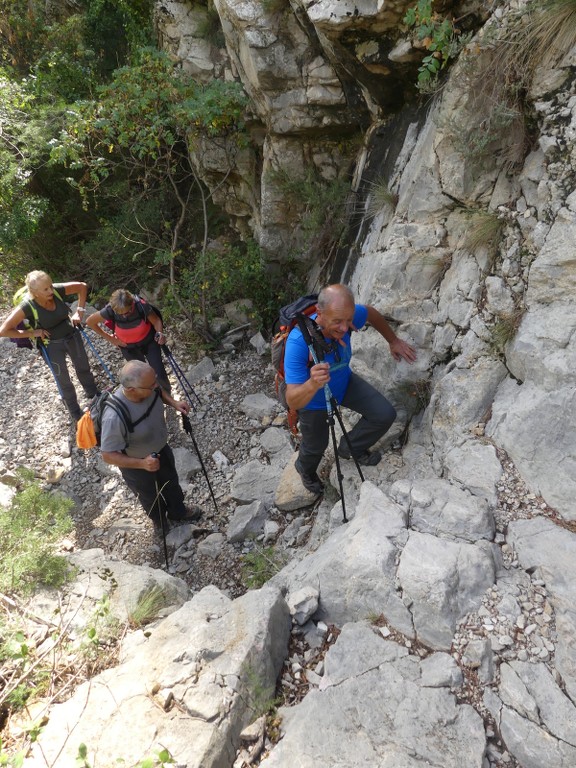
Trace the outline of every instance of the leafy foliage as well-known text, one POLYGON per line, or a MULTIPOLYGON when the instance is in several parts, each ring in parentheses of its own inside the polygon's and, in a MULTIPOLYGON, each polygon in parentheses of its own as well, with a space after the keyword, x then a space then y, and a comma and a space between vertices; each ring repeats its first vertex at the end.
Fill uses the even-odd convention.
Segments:
POLYGON ((208 86, 200 86, 174 69, 168 56, 148 47, 140 51, 134 64, 117 70, 111 83, 99 89, 97 101, 80 104, 52 151, 53 162, 65 162, 73 169, 81 168, 84 172, 78 185, 83 194, 96 190, 103 181, 122 170, 145 191, 166 175, 177 183, 190 176, 188 144, 200 135, 213 136, 225 131, 238 131, 242 129, 241 115, 246 101, 238 84, 217 82, 208 86))
POLYGON ((139 50, 132 64, 116 70, 111 82, 98 90, 98 101, 82 103, 72 112, 66 129, 52 147, 52 163, 66 165, 72 173, 68 180, 79 192, 87 210, 93 205, 108 205, 106 221, 109 235, 115 231, 117 244, 123 242, 132 259, 144 260, 144 267, 165 273, 167 269, 176 296, 177 259, 182 256, 182 243, 203 236, 194 230, 198 205, 206 212, 203 224, 207 226, 208 205, 206 193, 196 174, 191 158, 195 143, 223 137, 233 143, 242 136, 242 116, 246 100, 239 84, 218 81, 206 86, 199 85, 175 69, 167 56, 151 48, 139 50))
POLYGON ((418 86, 422 89, 427 89, 437 77, 440 71, 446 67, 450 59, 454 58, 469 39, 470 35, 462 36, 451 18, 443 17, 433 9, 434 0, 418 0, 417 4, 408 10, 404 18, 404 23, 410 28, 415 28, 417 39, 429 53, 423 59, 418 71, 418 86))
POLYGON ((98 53, 99 70, 102 77, 109 77, 118 66, 127 63, 131 52, 143 46, 151 44, 153 37, 152 17, 153 7, 153 0, 88 0, 86 11, 83 15, 86 33, 86 38, 98 53))
POLYGON ((76 99, 88 97, 94 84, 98 81, 98 58, 96 52, 86 43, 84 18, 77 14, 60 23, 47 28, 45 32, 45 48, 31 67, 32 75, 29 81, 30 88, 38 98, 47 102, 57 102, 61 100, 70 102, 76 99))
POLYGON ((270 272, 260 248, 253 240, 241 246, 215 243, 203 252, 199 252, 191 265, 184 267, 180 273, 178 289, 186 297, 198 321, 207 327, 212 319, 222 315, 224 304, 240 298, 250 300, 254 308, 254 314, 263 326, 271 328, 278 314, 278 308, 303 291, 304 280, 295 264, 287 264, 281 276, 270 272))
POLYGON ((31 4, 26 0, 0 0, 0 65, 4 67, 13 68, 17 73, 22 74, 27 73, 31 61, 35 60, 41 53, 45 44, 46 24, 45 9, 44 4, 31 4))
POLYGON ((66 559, 54 553, 54 545, 73 527, 70 513, 73 503, 70 499, 43 491, 38 483, 27 479, 22 490, 16 494, 9 509, 0 508, 0 549, 3 553, 0 563, 0 591, 22 594, 28 594, 39 584, 57 587, 66 581, 68 574, 68 568, 66 559))

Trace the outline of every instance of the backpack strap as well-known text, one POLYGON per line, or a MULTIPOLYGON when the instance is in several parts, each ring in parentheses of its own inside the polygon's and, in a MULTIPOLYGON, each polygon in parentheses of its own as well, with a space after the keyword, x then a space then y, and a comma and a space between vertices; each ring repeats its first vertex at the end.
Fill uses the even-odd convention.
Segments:
POLYGON ((137 295, 134 295, 134 299, 135 307, 141 319, 147 321, 147 317, 145 311, 143 307, 141 298, 137 295))
POLYGON ((119 416, 128 435, 134 432, 134 428, 143 421, 148 418, 161 394, 161 390, 158 386, 154 391, 155 395, 150 405, 144 414, 134 421, 132 421, 129 411, 125 404, 112 394, 105 401, 104 407, 111 407, 114 412, 119 416))
POLYGON ((116 414, 119 418, 126 433, 125 436, 126 446, 128 443, 128 436, 133 430, 133 424, 127 407, 118 399, 112 394, 105 400, 103 407, 103 411, 106 407, 110 407, 116 414))
POLYGON ((144 414, 132 423, 132 429, 129 431, 133 432, 135 426, 136 426, 147 418, 148 418, 161 394, 161 390, 158 386, 155 390, 155 395, 153 400, 151 404, 144 414))

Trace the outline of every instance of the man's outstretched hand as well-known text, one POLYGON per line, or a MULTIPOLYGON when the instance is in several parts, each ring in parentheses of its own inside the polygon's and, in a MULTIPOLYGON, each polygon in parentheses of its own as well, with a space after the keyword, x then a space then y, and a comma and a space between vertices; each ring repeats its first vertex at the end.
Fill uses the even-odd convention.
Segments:
POLYGON ((390 344, 390 350, 393 357, 396 361, 405 360, 409 363, 413 363, 416 359, 417 355, 416 350, 408 343, 398 337, 396 337, 390 344))

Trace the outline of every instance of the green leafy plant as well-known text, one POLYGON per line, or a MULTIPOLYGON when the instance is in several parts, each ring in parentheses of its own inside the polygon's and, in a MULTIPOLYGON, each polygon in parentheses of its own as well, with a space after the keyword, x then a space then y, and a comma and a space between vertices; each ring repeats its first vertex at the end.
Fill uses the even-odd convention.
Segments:
MULTIPOLYGON (((163 768, 166 766, 175 764, 175 761, 168 749, 162 748, 156 752, 154 756, 146 757, 133 768, 163 768)), ((88 759, 88 747, 82 742, 78 748, 76 759, 77 768, 93 768, 88 759)), ((115 761, 120 764, 125 762, 121 757, 115 761)))
POLYGON ((256 589, 261 587, 280 570, 283 565, 283 559, 277 554, 272 546, 262 548, 258 548, 253 552, 248 553, 242 556, 242 580, 249 589, 256 589))
POLYGON ((90 676, 110 666, 115 661, 120 630, 120 626, 118 621, 111 611, 109 594, 105 593, 98 602, 93 614, 84 631, 84 638, 78 650, 86 667, 87 673, 90 676))
POLYGON ((216 81, 201 86, 175 68, 167 55, 147 47, 134 56, 131 65, 117 70, 111 83, 99 90, 98 100, 79 106, 70 116, 69 125, 52 148, 52 163, 70 168, 70 181, 78 190, 87 206, 107 195, 129 194, 132 224, 117 232, 117 239, 131 244, 133 256, 163 274, 168 273, 172 294, 181 312, 193 322, 194 317, 186 296, 180 292, 179 270, 187 267, 182 260, 185 241, 201 238, 201 253, 207 249, 209 226, 209 195, 197 174, 192 156, 198 147, 210 147, 217 140, 219 152, 225 145, 233 153, 245 139, 243 119, 246 97, 239 83, 216 81), (142 219, 143 204, 163 213, 152 222, 142 219))
POLYGON ((24 481, 24 487, 15 495, 10 508, 0 508, 0 549, 2 556, 0 563, 0 591, 20 594, 29 594, 40 584, 57 587, 65 583, 69 575, 69 568, 65 558, 54 553, 55 547, 62 537, 72 529, 72 520, 69 512, 73 506, 73 501, 60 495, 44 491, 39 484, 28 479, 24 481))
POLYGON ((471 35, 461 35, 453 20, 442 16, 433 9, 434 0, 418 0, 417 4, 408 10, 403 20, 408 27, 415 30, 417 39, 429 53, 424 57, 418 71, 418 87, 422 89, 428 89, 432 82, 437 79, 439 72, 446 67, 450 59, 454 58, 465 44, 469 41, 471 35))
POLYGON ((19 751, 18 753, 10 755, 5 752, 3 748, 2 740, 0 737, 0 766, 7 766, 10 768, 20 768, 24 764, 24 760, 26 756, 26 751, 19 751))
MULTIPOLYGON (((185 297, 195 313, 197 321, 195 325, 209 326, 212 318, 222 315, 224 304, 240 298, 252 301, 254 319, 265 327, 271 327, 277 316, 279 307, 286 303, 304 287, 304 280, 301 269, 291 263, 286 264, 281 275, 276 275, 268 269, 264 256, 256 242, 250 240, 240 247, 221 243, 219 248, 216 244, 192 258, 192 266, 183 269, 179 277, 178 292, 185 297)), ((172 300, 169 288, 165 305, 174 313, 177 309, 176 301, 172 300)))

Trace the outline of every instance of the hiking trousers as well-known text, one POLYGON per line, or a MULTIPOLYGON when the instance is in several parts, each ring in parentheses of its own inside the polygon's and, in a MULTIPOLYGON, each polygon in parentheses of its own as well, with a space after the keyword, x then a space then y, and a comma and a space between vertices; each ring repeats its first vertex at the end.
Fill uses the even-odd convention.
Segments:
POLYGON ((143 469, 127 468, 120 468, 121 473, 128 487, 135 493, 144 509, 156 527, 161 527, 161 514, 172 520, 182 519, 186 514, 186 508, 184 504, 184 495, 180 485, 176 469, 174 455, 168 443, 158 454, 160 469, 156 472, 149 472, 143 469))
MULTIPOLYGON (((341 405, 362 415, 362 417, 348 434, 353 456, 357 457, 373 445, 389 430, 396 418, 396 411, 389 401, 378 390, 356 374, 352 374, 341 405)), ((312 475, 316 472, 329 441, 330 433, 326 410, 310 410, 302 409, 298 412, 299 418, 299 426, 302 437, 299 449, 298 463, 303 472, 312 475)), ((346 454, 351 453, 346 439, 341 436, 338 448, 346 454)))
POLYGON ((91 371, 89 361, 80 335, 76 330, 70 337, 50 341, 46 348, 53 372, 59 386, 63 399, 72 418, 78 420, 82 415, 74 385, 71 380, 67 365, 66 357, 68 356, 72 362, 77 376, 87 397, 91 398, 96 395, 98 388, 91 371))
POLYGON ((163 389, 169 393, 171 392, 171 387, 166 370, 164 365, 161 347, 152 337, 145 339, 143 343, 134 347, 118 347, 126 361, 137 360, 148 363, 157 374, 158 382, 163 389))

